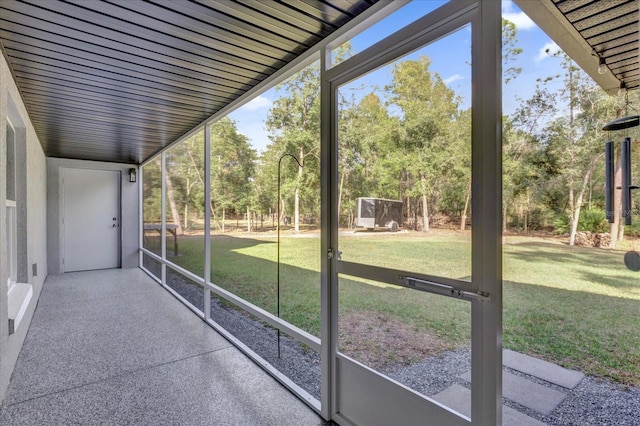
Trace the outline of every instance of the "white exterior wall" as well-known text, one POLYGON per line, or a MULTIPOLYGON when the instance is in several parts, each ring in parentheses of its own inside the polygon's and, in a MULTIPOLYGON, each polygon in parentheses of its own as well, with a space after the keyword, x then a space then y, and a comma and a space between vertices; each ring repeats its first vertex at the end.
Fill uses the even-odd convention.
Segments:
POLYGON ((4 398, 14 366, 28 329, 42 286, 47 275, 47 249, 46 216, 47 212, 46 159, 43 151, 4 56, 0 54, 0 206, 0 282, 0 401, 4 398), (22 220, 18 219, 19 241, 18 245, 19 273, 19 281, 28 281, 32 286, 33 294, 23 319, 14 334, 9 335, 8 314, 7 280, 9 273, 6 258, 7 249, 6 240, 2 236, 6 235, 6 133, 7 117, 12 123, 16 131, 16 151, 18 155, 16 179, 17 179, 17 195, 26 201, 26 207, 22 212, 22 220), (33 264, 37 267, 37 276, 33 275, 33 264))
POLYGON ((60 186, 60 172, 62 168, 79 168, 97 170, 112 170, 121 172, 121 218, 120 222, 121 230, 121 268, 136 268, 139 264, 138 248, 139 244, 139 197, 138 193, 139 187, 139 182, 129 183, 129 169, 136 166, 124 164, 53 158, 49 157, 47 161, 47 184, 48 192, 47 196, 48 210, 47 222, 48 262, 48 269, 50 274, 58 274, 62 272, 61 263, 61 231, 60 227, 61 209, 60 186))

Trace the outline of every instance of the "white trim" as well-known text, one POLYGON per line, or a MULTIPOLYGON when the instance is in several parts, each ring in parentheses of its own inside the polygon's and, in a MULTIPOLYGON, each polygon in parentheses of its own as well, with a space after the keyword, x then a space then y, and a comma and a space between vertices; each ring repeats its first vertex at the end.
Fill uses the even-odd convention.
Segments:
POLYGON ((143 257, 141 249, 144 244, 144 215, 143 217, 144 209, 144 171, 142 167, 138 167, 138 209, 138 227, 139 231, 138 246, 139 247, 138 254, 139 266, 142 267, 143 265, 143 257))
POLYGON ((416 0, 395 0, 388 3, 388 5, 377 13, 373 18, 366 19, 349 28, 329 42, 321 51, 326 49, 328 55, 326 58, 326 68, 327 70, 333 67, 332 58, 333 50, 361 33, 387 17, 398 10, 416 0))
POLYGON ((166 270, 166 197, 166 175, 165 177, 166 169, 166 150, 161 153, 161 227, 161 256, 162 260, 161 267, 161 282, 163 286, 166 284, 167 271, 166 270))
POLYGON ((6 200, 5 204, 6 220, 6 237, 7 249, 6 256, 8 269, 7 288, 7 292, 9 292, 13 289, 17 282, 17 259, 18 255, 17 250, 18 231, 16 202, 12 200, 6 200))
POLYGON ((33 295, 33 285, 26 283, 14 283, 11 289, 8 290, 8 308, 9 330, 10 335, 16 332, 28 308, 33 295))
MULTIPOLYGON (((18 268, 17 260, 18 256, 18 237, 17 198, 17 176, 18 170, 17 153, 18 143, 15 128, 8 117, 6 117, 6 125, 5 134, 9 128, 13 136, 12 141, 13 158, 9 159, 8 150, 9 140, 5 140, 5 167, 11 162, 13 169, 13 179, 10 183, 5 169, 5 186, 13 185, 13 195, 14 199, 5 198, 6 245, 6 260, 8 272, 7 285, 7 292, 10 293, 14 288, 17 282, 18 268)), ((9 195, 5 193, 5 197, 9 195)))
POLYGON ((315 411, 320 414, 321 412, 321 403, 314 397, 294 382, 287 376, 279 371, 268 362, 232 334, 212 320, 205 321, 219 333, 233 344, 242 352, 249 357, 270 374, 284 386, 304 401, 315 411))
POLYGON ((231 292, 202 278, 183 268, 169 261, 161 259, 158 255, 144 248, 141 251, 164 266, 168 267, 200 285, 222 298, 264 321, 273 327, 279 329, 292 337, 296 340, 308 346, 318 352, 321 350, 320 339, 305 331, 272 314, 264 309, 245 300, 231 292))
MULTIPOLYGON (((211 163, 211 129, 210 125, 204 125, 204 136, 205 162, 204 166, 205 182, 205 186, 204 191, 205 195, 204 206, 205 210, 204 237, 204 268, 203 275, 204 281, 209 281, 211 276, 211 237, 210 233, 211 227, 211 213, 210 209, 211 201, 211 177, 210 173, 211 163)), ((210 311, 211 309, 211 292, 209 288, 205 287, 204 296, 204 314, 207 321, 211 319, 210 311)))
POLYGON ((457 30, 470 22, 476 7, 474 0, 458 0, 446 4, 428 14, 370 47, 344 61, 327 71, 326 79, 337 85, 341 85, 378 68, 394 60, 404 56, 457 30))
POLYGON ((499 0, 479 1, 479 13, 472 25, 472 206, 475 224, 472 228, 472 286, 474 291, 491 294, 491 300, 487 302, 472 301, 471 335, 472 395, 471 416, 473 425, 502 425, 502 252, 501 241, 502 167, 501 104, 502 94, 501 63, 502 59, 501 4, 499 0))
POLYGON ((337 291, 333 259, 328 254, 334 251, 337 241, 337 232, 332 225, 337 218, 335 212, 336 198, 332 186, 337 179, 334 175, 337 162, 336 137, 336 125, 337 111, 335 101, 335 95, 330 84, 327 79, 327 67, 331 53, 328 49, 321 52, 320 76, 321 80, 321 145, 320 149, 321 221, 320 235, 321 239, 321 304, 320 308, 321 330, 321 385, 322 417, 328 420, 332 419, 337 411, 337 400, 335 392, 336 373, 335 368, 335 356, 337 345, 337 291))

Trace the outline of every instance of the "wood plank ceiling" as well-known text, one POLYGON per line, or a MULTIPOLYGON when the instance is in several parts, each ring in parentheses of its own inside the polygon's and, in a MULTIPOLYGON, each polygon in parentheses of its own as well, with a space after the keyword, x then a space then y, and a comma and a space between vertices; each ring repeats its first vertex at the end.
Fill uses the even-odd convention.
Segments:
POLYGON ((0 39, 3 50, 47 156, 139 164, 221 109, 372 5, 378 0, 298 0, 294 1, 222 0, 134 0, 106 1, 96 0, 36 1, 0 0, 0 39))
POLYGON ((637 89, 640 85, 640 72, 638 58, 639 45, 638 22, 639 17, 638 12, 639 5, 638 0, 588 0, 553 0, 556 6, 569 22, 578 32, 590 46, 594 54, 604 59, 608 68, 618 81, 624 82, 628 90, 637 89))
POLYGON ((637 0, 515 0, 513 1, 544 31, 584 70, 609 94, 616 94, 623 81, 628 91, 640 88, 639 55, 639 4, 637 0), (598 71, 600 58, 604 59, 607 71, 603 74, 598 71))

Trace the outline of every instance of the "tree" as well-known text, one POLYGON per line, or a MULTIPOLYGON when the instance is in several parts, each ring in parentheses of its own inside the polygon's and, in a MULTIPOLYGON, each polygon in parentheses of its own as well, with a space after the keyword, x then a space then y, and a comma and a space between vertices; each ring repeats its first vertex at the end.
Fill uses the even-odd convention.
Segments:
POLYGON ((545 149, 545 142, 548 132, 547 125, 558 112, 556 105, 558 94, 550 91, 543 81, 539 81, 536 86, 536 90, 531 98, 523 101, 518 109, 509 117, 503 117, 503 232, 507 230, 508 210, 510 206, 515 213, 517 200, 524 201, 525 209, 524 219, 522 223, 524 230, 528 231, 531 210, 532 206, 539 205, 545 190, 545 183, 554 177, 556 168, 555 164, 551 162, 545 149))
POLYGON ((593 172, 600 163, 604 154, 603 149, 604 135, 601 129, 605 123, 615 115, 615 101, 607 95, 582 71, 577 67, 569 57, 563 54, 561 58, 564 71, 563 80, 564 85, 560 90, 560 95, 568 99, 568 116, 560 117, 554 120, 549 124, 548 151, 557 163, 568 192, 567 202, 570 227, 570 245, 574 245, 582 206, 593 172))
POLYGON ((381 190, 374 174, 382 148, 391 137, 392 124, 386 108, 381 99, 373 92, 365 95, 358 104, 353 93, 350 99, 346 98, 344 91, 340 90, 339 140, 338 193, 338 211, 341 216, 346 212, 347 218, 347 225, 351 227, 354 217, 355 201, 357 197, 369 196, 391 198, 398 197, 398 193, 392 194, 381 190))
POLYGON ((392 83, 386 88, 390 93, 389 103, 399 108, 402 114, 393 142, 385 157, 388 169, 397 173, 408 195, 421 197, 422 229, 429 232, 429 200, 445 174, 444 170, 451 170, 452 162, 452 154, 450 142, 453 140, 451 131, 455 128, 459 102, 454 91, 448 88, 438 74, 429 73, 430 59, 423 55, 417 60, 407 60, 394 65, 392 83))
POLYGON ((261 159, 268 176, 275 178, 280 157, 286 153, 296 156, 301 165, 290 159, 283 160, 281 174, 281 193, 282 199, 277 201, 282 205, 281 211, 283 216, 287 210, 287 200, 293 196, 294 230, 299 233, 300 214, 301 208, 319 218, 320 192, 319 180, 320 148, 320 71, 318 62, 314 62, 275 87, 285 95, 274 101, 265 124, 272 140, 261 159))
POLYGON ((211 125, 211 197, 215 210, 221 213, 221 222, 220 229, 225 232, 226 211, 232 211, 236 214, 243 213, 252 203, 252 196, 253 192, 252 183, 255 171, 257 154, 250 145, 246 137, 238 132, 234 121, 226 117, 211 125))
POLYGON ((177 231, 182 234, 184 229, 189 228, 190 224, 189 220, 191 214, 196 216, 204 214, 204 132, 201 131, 172 147, 166 154, 166 163, 167 171, 165 177, 169 207, 173 220, 178 227, 177 231))

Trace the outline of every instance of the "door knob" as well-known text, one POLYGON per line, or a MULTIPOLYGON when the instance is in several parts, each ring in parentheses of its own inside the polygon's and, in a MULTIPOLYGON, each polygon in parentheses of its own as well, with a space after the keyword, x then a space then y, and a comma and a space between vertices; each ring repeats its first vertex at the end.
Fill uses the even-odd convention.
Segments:
POLYGON ((115 221, 118 219, 115 217, 113 217, 112 220, 115 221))

